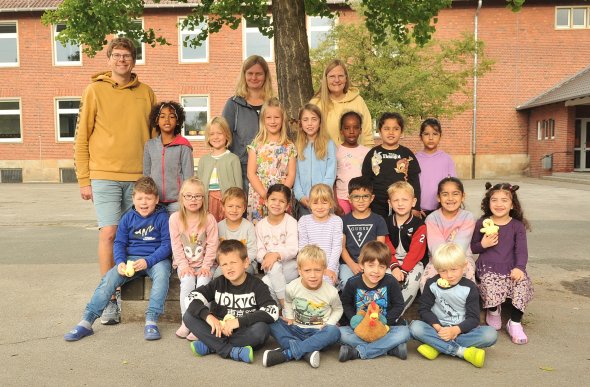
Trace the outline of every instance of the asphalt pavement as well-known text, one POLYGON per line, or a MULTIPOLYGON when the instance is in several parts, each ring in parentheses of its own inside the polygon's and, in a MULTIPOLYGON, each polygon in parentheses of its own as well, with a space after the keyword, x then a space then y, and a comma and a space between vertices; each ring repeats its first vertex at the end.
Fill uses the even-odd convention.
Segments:
MULTIPOLYGON (((0 385, 5 386, 120 386, 151 385, 252 386, 264 385, 289 386, 318 385, 334 386, 433 385, 587 385, 590 366, 590 261, 587 242, 590 231, 590 186, 522 178, 510 182, 520 185, 519 196, 533 229, 528 235, 529 257, 528 271, 533 280, 536 294, 525 314, 523 323, 529 338, 529 344, 519 346, 511 343, 505 331, 500 331, 498 343, 488 350, 484 368, 478 369, 460 359, 442 356, 433 361, 426 360, 416 352, 417 342, 409 342, 409 358, 405 361, 390 357, 339 363, 337 346, 321 353, 321 368, 313 369, 304 362, 293 362, 269 368, 262 367, 262 352, 256 352, 254 364, 244 364, 222 359, 215 355, 199 358, 193 357, 187 341, 175 337, 176 324, 160 323, 163 339, 150 343, 143 339, 143 325, 138 322, 110 326, 94 325, 95 334, 78 342, 65 342, 62 336, 80 320, 83 309, 100 279, 97 261, 97 231, 92 204, 80 199, 77 186, 70 184, 0 184, 0 385)), ((467 208, 479 216, 479 206, 484 190, 484 180, 466 180, 467 208)), ((269 341, 267 348, 273 348, 276 343, 269 341)))

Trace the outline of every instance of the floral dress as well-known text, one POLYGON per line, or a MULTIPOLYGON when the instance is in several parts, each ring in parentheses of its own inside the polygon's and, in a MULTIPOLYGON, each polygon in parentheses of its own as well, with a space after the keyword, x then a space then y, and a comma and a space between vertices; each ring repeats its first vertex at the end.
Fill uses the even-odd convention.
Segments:
MULTIPOLYGON (((257 175, 266 190, 271 186, 278 183, 282 183, 287 175, 289 159, 297 157, 296 149, 293 143, 289 141, 283 144, 272 142, 262 144, 254 143, 248 146, 248 150, 254 150, 256 154, 257 171, 257 175)), ((251 184, 249 184, 248 202, 247 209, 247 218, 255 224, 267 215, 267 209, 264 201, 257 192, 253 189, 251 184)))

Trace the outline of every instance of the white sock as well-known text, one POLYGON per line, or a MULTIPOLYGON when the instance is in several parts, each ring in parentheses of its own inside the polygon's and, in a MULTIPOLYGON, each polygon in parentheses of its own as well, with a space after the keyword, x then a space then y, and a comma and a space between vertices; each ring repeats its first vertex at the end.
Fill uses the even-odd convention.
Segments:
POLYGON ((92 328, 92 324, 89 322, 85 320, 81 320, 78 324, 78 325, 90 330, 92 328))
POLYGON ((157 322, 153 321, 146 320, 145 326, 146 324, 146 326, 149 325, 156 325, 157 327, 157 322))

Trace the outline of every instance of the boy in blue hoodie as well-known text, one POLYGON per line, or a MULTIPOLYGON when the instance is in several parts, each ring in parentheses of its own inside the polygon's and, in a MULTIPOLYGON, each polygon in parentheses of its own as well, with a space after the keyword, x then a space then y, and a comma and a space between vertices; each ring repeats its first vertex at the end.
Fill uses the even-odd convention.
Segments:
POLYGON ((93 334, 92 325, 95 320, 100 317, 116 288, 138 277, 148 275, 153 282, 146 314, 146 322, 144 330, 144 339, 149 340, 156 340, 161 338, 157 324, 158 316, 163 313, 165 300, 167 295, 171 270, 171 247, 168 222, 168 215, 166 209, 158 204, 158 192, 157 187, 153 179, 149 177, 142 177, 134 184, 133 193, 133 208, 121 218, 114 243, 114 254, 115 266, 104 275, 86 308, 81 321, 71 331, 64 335, 65 341, 76 341, 93 334))

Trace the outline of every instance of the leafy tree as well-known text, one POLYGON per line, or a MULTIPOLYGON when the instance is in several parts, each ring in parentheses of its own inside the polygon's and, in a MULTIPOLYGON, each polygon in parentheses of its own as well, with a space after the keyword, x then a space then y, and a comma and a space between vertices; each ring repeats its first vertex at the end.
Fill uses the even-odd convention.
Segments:
POLYGON ((387 111, 396 111, 407 117, 411 127, 427 117, 450 117, 467 109, 470 105, 471 90, 468 86, 473 76, 473 54, 478 51, 478 77, 491 70, 492 62, 484 56, 483 44, 481 40, 476 46, 472 35, 466 34, 460 39, 445 41, 431 40, 423 46, 401 43, 391 39, 378 46, 372 45, 373 37, 364 24, 342 24, 337 26, 317 50, 312 50, 311 55, 313 80, 317 86, 327 62, 336 57, 347 60, 349 75, 353 84, 358 85, 372 115, 376 117, 387 111))
MULTIPOLYGON (((326 0, 200 0, 183 22, 183 27, 197 31, 200 24, 205 22, 206 28, 192 40, 182 43, 196 46, 203 42, 209 34, 218 32, 225 24, 235 30, 241 22, 240 14, 267 36, 274 36, 274 44, 279 92, 279 97, 285 105, 291 117, 295 116, 298 108, 311 97, 313 92, 305 20, 305 15, 334 17, 326 0)), ((158 34, 151 28, 144 30, 132 21, 143 14, 145 0, 66 0, 56 9, 45 13, 41 20, 47 24, 65 23, 66 27, 59 35, 58 40, 75 44, 84 44, 84 53, 92 56, 106 45, 106 36, 123 31, 130 37, 154 46, 158 44, 167 44, 166 38, 158 34)), ((384 43, 392 37, 399 42, 408 42, 413 40, 419 44, 425 44, 433 34, 438 11, 451 5, 452 0, 343 0, 344 4, 360 2, 366 9, 366 24, 376 44, 384 43)), ((525 0, 505 0, 514 9, 521 7, 525 0)), ((187 0, 174 0, 179 3, 187 3, 187 0)), ((151 0, 157 4, 161 0, 151 0)))

